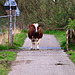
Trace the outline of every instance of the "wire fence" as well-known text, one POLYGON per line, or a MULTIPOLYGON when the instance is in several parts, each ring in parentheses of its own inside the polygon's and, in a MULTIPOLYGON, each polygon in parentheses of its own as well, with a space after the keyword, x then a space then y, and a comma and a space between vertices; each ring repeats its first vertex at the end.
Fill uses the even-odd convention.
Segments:
POLYGON ((1 45, 5 45, 8 41, 8 35, 9 31, 8 33, 9 27, 9 23, 8 16, 10 15, 5 15, 7 16, 0 16, 0 43, 1 45))

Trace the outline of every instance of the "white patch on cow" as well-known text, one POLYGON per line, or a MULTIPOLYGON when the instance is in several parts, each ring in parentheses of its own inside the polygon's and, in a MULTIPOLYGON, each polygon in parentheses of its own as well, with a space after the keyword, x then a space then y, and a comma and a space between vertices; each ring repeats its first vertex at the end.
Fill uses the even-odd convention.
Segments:
POLYGON ((39 43, 41 39, 38 39, 37 44, 37 49, 39 49, 39 43))
POLYGON ((36 32, 38 32, 37 27, 38 27, 38 23, 34 23, 33 25, 35 26, 36 32))

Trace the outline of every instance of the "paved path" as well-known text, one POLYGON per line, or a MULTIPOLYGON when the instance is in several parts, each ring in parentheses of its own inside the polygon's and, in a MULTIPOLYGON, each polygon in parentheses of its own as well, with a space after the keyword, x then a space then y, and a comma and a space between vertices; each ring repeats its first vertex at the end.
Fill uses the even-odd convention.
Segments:
MULTIPOLYGON (((41 38, 40 45, 38 46, 43 47, 60 47, 60 44, 59 43, 54 36, 55 35, 50 35, 44 34, 42 40, 41 38)), ((25 42, 23 46, 24 47, 30 47, 31 45, 31 40, 27 37, 25 41, 23 42, 25 42)))
MULTIPOLYGON (((39 50, 33 50, 35 51, 27 50, 25 48, 25 51, 21 51, 17 53, 17 56, 15 62, 14 61, 12 68, 11 66, 11 71, 7 74, 10 75, 75 75, 75 66, 71 61, 66 53, 62 50, 44 50, 46 49, 42 50, 43 49, 39 50)), ((59 43, 54 41, 57 41, 54 37, 55 36, 49 35, 44 35, 43 39, 44 37, 44 39, 41 40, 41 44, 39 44, 43 47, 46 46, 51 47, 49 46, 57 47, 55 46, 59 47, 59 43), (47 40, 49 42, 43 42, 47 40), (54 40, 52 39, 54 38, 54 40), (53 40, 53 43, 52 41, 53 40)), ((26 38, 25 42, 28 41, 25 46, 29 45, 28 44, 28 42, 30 46, 30 43, 29 42, 26 38)))

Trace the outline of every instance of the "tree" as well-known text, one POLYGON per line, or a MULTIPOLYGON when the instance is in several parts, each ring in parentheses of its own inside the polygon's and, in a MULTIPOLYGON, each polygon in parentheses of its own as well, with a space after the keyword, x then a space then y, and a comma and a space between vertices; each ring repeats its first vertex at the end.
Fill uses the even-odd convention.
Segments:
MULTIPOLYGON (((34 23, 34 22, 38 22, 38 23, 43 25, 43 29, 51 29, 58 28, 62 28, 67 25, 68 25, 68 20, 70 17, 73 21, 75 18, 75 0, 14 0, 17 2, 19 10, 20 10, 20 17, 17 17, 17 26, 22 29, 23 27, 23 29, 28 28, 28 25, 34 23)), ((0 15, 5 14, 6 14, 4 11, 5 11, 4 8, 4 4, 6 0, 2 0, 0 3, 0 10, 1 11, 0 13, 0 15)))

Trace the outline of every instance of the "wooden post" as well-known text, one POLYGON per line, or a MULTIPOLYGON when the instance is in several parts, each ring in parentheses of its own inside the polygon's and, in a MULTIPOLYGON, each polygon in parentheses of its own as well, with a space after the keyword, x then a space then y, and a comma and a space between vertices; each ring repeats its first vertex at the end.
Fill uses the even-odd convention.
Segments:
POLYGON ((9 46, 10 40, 9 29, 8 30, 8 50, 9 48, 10 44, 9 46))
POLYGON ((69 49, 68 45, 69 35, 69 30, 67 30, 66 33, 66 44, 67 52, 69 49))
POLYGON ((12 48, 14 45, 14 34, 12 34, 12 48))
POLYGON ((70 45, 72 43, 71 38, 72 40, 72 29, 70 29, 70 45))
MULTIPOLYGON (((9 27, 10 25, 8 21, 8 50, 10 46, 10 32, 9 27)), ((10 21, 10 17, 8 17, 9 22, 10 21)), ((9 11, 5 11, 8 13, 9 15, 9 11)))

